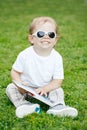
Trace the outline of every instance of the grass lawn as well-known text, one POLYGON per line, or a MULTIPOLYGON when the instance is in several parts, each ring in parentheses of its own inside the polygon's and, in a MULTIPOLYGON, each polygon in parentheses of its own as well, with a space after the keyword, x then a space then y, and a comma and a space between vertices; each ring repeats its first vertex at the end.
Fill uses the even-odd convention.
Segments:
POLYGON ((87 130, 87 81, 86 83, 87 77, 87 0, 0 0, 0 130, 87 130), (29 46, 28 39, 27 40, 29 24, 34 17, 41 16, 45 16, 45 15, 53 17, 57 22, 59 26, 59 29, 61 37, 58 43, 55 47, 55 49, 59 51, 63 57, 64 62, 65 78, 62 86, 64 90, 65 94, 65 100, 66 104, 67 104, 76 108, 77 108, 79 113, 77 117, 73 119, 69 117, 60 117, 49 115, 46 114, 46 112, 47 106, 43 106, 42 103, 42 111, 39 115, 34 113, 22 119, 18 119, 15 115, 15 108, 8 99, 5 93, 6 86, 11 82, 10 73, 11 67, 17 56, 19 52, 29 46))

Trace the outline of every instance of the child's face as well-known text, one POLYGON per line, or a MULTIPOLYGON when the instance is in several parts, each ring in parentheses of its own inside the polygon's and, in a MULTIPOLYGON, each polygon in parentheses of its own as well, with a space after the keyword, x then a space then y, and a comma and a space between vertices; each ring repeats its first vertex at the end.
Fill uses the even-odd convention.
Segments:
POLYGON ((46 23, 40 25, 35 28, 34 33, 36 33, 36 35, 30 35, 29 38, 30 42, 33 44, 34 48, 41 49, 39 48, 44 49, 48 49, 49 50, 50 49, 51 50, 54 46, 56 44, 57 40, 55 29, 55 25, 51 24, 53 23, 46 22, 46 23), (44 37, 38 37, 36 32, 39 32, 37 31, 42 31, 41 35, 40 36, 44 35, 42 36, 44 37), (52 32, 51 35, 48 35, 49 32, 52 32), (47 34, 43 35, 44 31, 46 33, 47 34))

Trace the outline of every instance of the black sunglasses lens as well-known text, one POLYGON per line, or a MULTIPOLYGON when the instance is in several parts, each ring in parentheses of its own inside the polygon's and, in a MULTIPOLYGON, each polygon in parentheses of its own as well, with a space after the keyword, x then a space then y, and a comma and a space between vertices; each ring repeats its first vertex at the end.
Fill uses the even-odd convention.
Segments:
POLYGON ((40 38, 44 36, 46 34, 42 31, 38 31, 40 32, 37 32, 37 36, 40 38))
POLYGON ((53 32, 49 32, 48 34, 50 38, 54 38, 55 37, 55 33, 53 32))

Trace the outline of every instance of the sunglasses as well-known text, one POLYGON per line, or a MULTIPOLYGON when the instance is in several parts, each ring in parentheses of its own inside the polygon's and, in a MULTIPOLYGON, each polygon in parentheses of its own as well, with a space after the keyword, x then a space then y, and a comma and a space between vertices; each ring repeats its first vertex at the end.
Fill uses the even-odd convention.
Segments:
POLYGON ((50 39, 51 38, 55 38, 56 37, 56 33, 54 32, 46 32, 42 31, 38 31, 32 34, 32 35, 37 37, 40 38, 45 37, 43 36, 48 35, 50 39))

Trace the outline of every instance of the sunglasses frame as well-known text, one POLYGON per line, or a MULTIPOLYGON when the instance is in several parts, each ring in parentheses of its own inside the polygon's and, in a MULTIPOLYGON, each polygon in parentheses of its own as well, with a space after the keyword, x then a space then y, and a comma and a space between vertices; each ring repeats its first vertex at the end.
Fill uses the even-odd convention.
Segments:
POLYGON ((35 36, 39 38, 43 38, 46 34, 47 36, 48 34, 49 38, 51 38, 51 39, 56 38, 56 33, 54 32, 49 32, 41 31, 37 31, 31 35, 35 36), (40 37, 39 37, 37 33, 40 33, 38 32, 42 32, 44 35, 40 37), (54 33, 54 37, 53 38, 51 37, 50 36, 50 33, 54 33))

